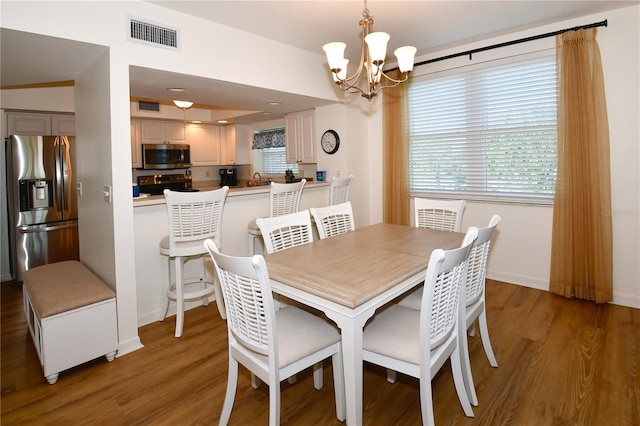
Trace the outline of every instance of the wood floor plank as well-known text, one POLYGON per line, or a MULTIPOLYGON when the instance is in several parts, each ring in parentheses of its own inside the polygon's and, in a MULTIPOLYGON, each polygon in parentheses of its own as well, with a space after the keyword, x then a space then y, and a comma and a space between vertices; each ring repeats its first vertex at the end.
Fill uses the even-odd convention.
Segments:
MULTIPOLYGON (((567 299, 537 290, 489 280, 487 284, 488 322, 493 348, 500 367, 490 367, 478 335, 469 339, 470 359, 479 401, 474 418, 465 417, 454 390, 450 366, 446 364, 433 380, 435 420, 438 425, 514 425, 518 426, 585 425, 603 426, 640 425, 640 310, 567 299)), ((55 385, 49 385, 44 378, 22 311, 21 286, 4 282, 1 287, 1 424, 9 425, 210 425, 218 423, 226 388, 227 374, 227 330, 214 305, 193 309, 186 313, 184 337, 174 338, 174 317, 140 328, 139 332, 144 348, 108 363, 103 357, 63 372, 55 385)), ((417 425, 421 423, 418 380, 399 374, 396 384, 386 382, 386 370, 365 363, 363 425, 417 425)), ((324 389, 315 391, 310 370, 300 373, 296 385, 282 382, 281 425, 342 425, 336 418, 331 365, 325 362, 324 389)), ((268 387, 263 385, 255 391, 250 384, 250 374, 241 367, 236 398, 230 421, 231 425, 263 425, 268 423, 268 387)))

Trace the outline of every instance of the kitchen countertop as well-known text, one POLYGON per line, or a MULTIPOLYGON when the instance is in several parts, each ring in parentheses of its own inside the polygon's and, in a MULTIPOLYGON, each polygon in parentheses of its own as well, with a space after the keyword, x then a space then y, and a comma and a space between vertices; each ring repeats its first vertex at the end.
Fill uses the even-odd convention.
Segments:
MULTIPOLYGON (((269 193, 271 188, 267 185, 262 186, 244 187, 230 187, 227 197, 232 197, 253 195, 265 193, 269 193)), ((133 198, 134 203, 134 207, 148 206, 152 205, 165 204, 165 200, 164 195, 153 195, 145 198, 133 198)), ((330 186, 330 182, 320 182, 314 181, 305 183, 304 189, 318 188, 321 187, 330 186)), ((193 187, 201 191, 215 190, 220 188, 219 186, 211 187, 197 187, 193 187)))

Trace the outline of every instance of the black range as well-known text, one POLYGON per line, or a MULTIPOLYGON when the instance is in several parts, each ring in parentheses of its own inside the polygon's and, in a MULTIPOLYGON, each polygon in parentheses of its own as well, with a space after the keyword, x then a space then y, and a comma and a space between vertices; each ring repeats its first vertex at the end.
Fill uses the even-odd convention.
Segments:
POLYGON ((147 193, 153 195, 162 195, 164 190, 167 189, 174 191, 187 192, 197 192, 198 190, 192 188, 192 178, 190 175, 178 174, 157 174, 153 175, 138 176, 138 183, 141 193, 147 193))

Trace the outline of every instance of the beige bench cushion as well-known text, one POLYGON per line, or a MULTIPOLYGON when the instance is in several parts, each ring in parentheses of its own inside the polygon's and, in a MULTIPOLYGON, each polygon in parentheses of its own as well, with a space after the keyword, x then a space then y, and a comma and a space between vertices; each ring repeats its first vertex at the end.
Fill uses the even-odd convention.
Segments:
POLYGON ((79 262, 74 260, 48 264, 30 269, 23 274, 23 284, 29 293, 32 304, 42 319, 43 318, 116 297, 115 292, 105 284, 87 268, 79 262))

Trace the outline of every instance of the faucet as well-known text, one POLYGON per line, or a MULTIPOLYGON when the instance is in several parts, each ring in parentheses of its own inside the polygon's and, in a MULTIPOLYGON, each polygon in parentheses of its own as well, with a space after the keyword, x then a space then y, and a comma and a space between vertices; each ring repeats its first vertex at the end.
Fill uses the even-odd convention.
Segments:
POLYGON ((253 176, 253 179, 256 179, 256 174, 258 178, 259 186, 263 185, 262 184, 262 180, 261 176, 259 172, 255 172, 253 176))

